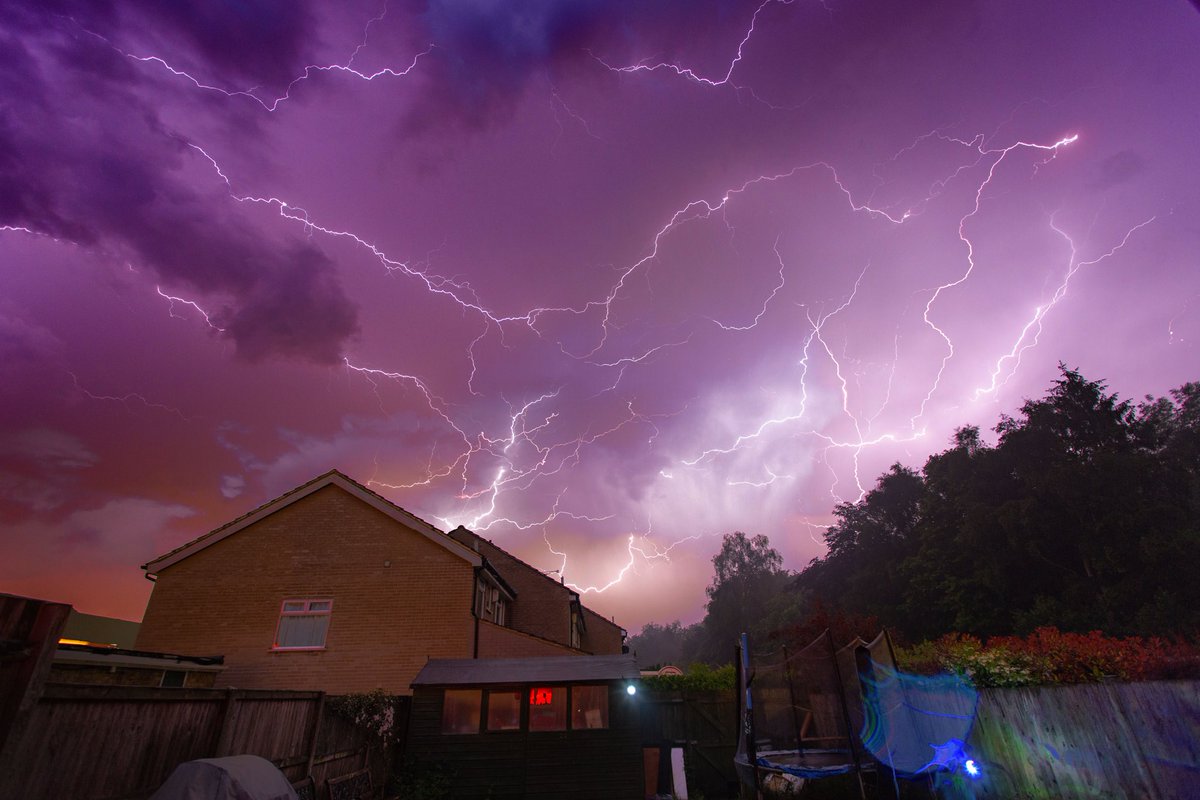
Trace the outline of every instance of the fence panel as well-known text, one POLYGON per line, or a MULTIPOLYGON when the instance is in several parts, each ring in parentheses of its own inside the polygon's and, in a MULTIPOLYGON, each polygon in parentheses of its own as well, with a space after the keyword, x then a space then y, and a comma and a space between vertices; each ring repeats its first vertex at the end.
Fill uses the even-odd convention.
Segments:
POLYGON ((353 725, 323 711, 324 698, 321 692, 187 689, 72 685, 49 685, 39 699, 13 757, 19 768, 0 789, 0 796, 55 800, 136 800, 152 793, 179 763, 193 759, 235 754, 254 754, 276 763, 293 782, 303 778, 311 767, 318 786, 370 763, 381 781, 384 760, 374 741, 353 725))
POLYGON ((642 747, 679 747, 684 749, 689 781, 689 792, 709 798, 730 797, 730 787, 736 784, 737 779, 733 764, 737 732, 736 700, 733 691, 682 691, 660 692, 643 690, 638 696, 642 709, 642 747))
POLYGON ((983 690, 970 746, 986 770, 984 777, 970 787, 969 796, 980 798, 1152 798, 1156 800, 1186 800, 1196 797, 1195 783, 1200 766, 1200 681, 1168 681, 1130 684, 1106 684, 983 690))

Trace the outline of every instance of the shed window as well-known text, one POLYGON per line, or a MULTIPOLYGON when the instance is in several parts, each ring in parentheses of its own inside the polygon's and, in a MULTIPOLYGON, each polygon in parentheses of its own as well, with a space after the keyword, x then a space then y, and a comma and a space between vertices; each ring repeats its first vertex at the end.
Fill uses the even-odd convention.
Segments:
POLYGON ((444 692, 443 714, 441 732, 445 734, 477 734, 480 730, 480 724, 482 697, 482 690, 477 689, 463 690, 448 690, 444 692))
POLYGON ((531 688, 529 698, 529 731, 557 731, 566 730, 567 724, 567 690, 565 686, 531 688))
POLYGON ((497 731, 520 730, 520 715, 521 691, 488 691, 487 731, 497 731))
POLYGON ((571 726, 573 730, 588 729, 604 729, 608 727, 608 687, 603 684, 598 686, 572 686, 572 717, 571 726))
POLYGON ((320 600, 285 600, 282 605, 273 648, 277 650, 296 649, 320 649, 325 647, 333 600, 322 599, 320 600))

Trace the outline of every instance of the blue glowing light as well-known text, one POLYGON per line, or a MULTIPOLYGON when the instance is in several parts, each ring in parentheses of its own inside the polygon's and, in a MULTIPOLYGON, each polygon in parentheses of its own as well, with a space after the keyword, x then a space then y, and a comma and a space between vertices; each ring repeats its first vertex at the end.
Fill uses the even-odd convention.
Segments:
POLYGON ((636 694, 636 688, 633 684, 628 685, 626 690, 629 695, 632 696, 636 694))
POLYGON ((979 767, 973 759, 967 759, 964 764, 964 769, 969 776, 973 778, 978 778, 982 772, 979 767))

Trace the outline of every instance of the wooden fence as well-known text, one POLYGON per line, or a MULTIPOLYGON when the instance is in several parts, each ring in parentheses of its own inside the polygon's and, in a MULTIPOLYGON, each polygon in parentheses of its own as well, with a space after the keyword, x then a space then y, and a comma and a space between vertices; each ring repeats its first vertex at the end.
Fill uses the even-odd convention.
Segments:
MULTIPOLYGON (((38 800, 140 800, 152 794, 180 762, 236 754, 258 755, 276 764, 293 783, 311 774, 321 799, 327 797, 326 781, 368 767, 377 786, 383 783, 388 757, 377 740, 350 722, 326 711, 326 695, 321 692, 198 689, 46 684, 57 638, 71 607, 0 594, 0 797, 38 800)), ((407 727, 408 698, 399 698, 393 721, 402 732, 407 727)))
POLYGON ((251 690, 172 689, 70 685, 48 685, 44 691, 12 756, 17 768, 9 786, 0 786, 0 796, 89 800, 120 800, 146 797, 156 789, 179 763, 194 759, 239 754, 258 755, 277 764, 292 782, 311 774, 322 795, 326 780, 372 766, 376 781, 383 780, 383 751, 362 731, 346 721, 325 713, 324 693, 251 690))
POLYGON ((737 733, 736 699, 733 690, 715 691, 662 691, 643 690, 636 696, 641 707, 642 739, 644 748, 684 748, 689 794, 709 798, 737 797, 737 778, 733 764, 737 733))
POLYGON ((975 724, 968 745, 985 770, 983 777, 967 786, 949 786, 943 793, 948 797, 1001 798, 1057 798, 1185 800, 1200 797, 1200 681, 1162 681, 982 690, 975 724))
MULTIPOLYGON (((1077 800, 1194 800, 1200 797, 1200 681, 1184 680, 982 690, 968 748, 983 770, 982 778, 972 781, 961 778, 939 781, 938 795, 948 799, 973 798, 980 800, 1077 800)), ((733 692, 647 692, 640 693, 644 746, 683 747, 688 766, 689 788, 707 798, 736 797, 726 786, 735 780, 732 765, 737 724, 733 692)))

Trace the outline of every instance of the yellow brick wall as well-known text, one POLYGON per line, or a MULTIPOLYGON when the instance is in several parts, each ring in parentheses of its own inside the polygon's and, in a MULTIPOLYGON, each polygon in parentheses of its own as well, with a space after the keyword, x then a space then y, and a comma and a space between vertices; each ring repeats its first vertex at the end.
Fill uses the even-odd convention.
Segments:
POLYGON ((377 688, 396 694, 410 694, 409 683, 428 658, 464 658, 473 656, 473 567, 466 560, 404 526, 336 486, 327 486, 160 572, 137 639, 137 649, 195 655, 224 655, 226 668, 217 680, 218 687, 320 690, 335 694, 367 691, 377 688), (314 652, 277 652, 271 650, 283 599, 333 599, 325 650, 314 652))

